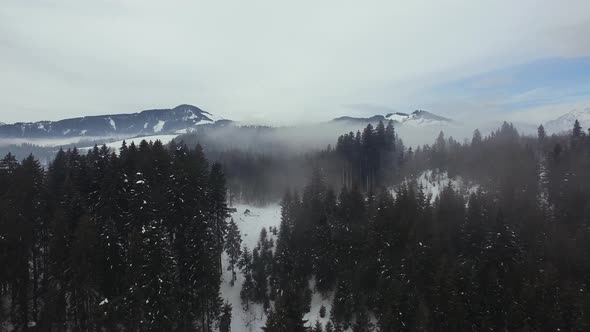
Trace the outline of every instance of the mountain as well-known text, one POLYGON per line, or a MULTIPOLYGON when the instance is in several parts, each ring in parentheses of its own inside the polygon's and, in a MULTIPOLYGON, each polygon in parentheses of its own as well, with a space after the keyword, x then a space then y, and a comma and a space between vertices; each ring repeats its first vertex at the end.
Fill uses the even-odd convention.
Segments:
POLYGON ((369 118, 363 117, 358 117, 344 116, 333 119, 332 122, 338 123, 359 124, 366 125, 364 124, 371 123, 376 123, 380 121, 384 121, 386 120, 384 116, 382 115, 374 115, 376 116, 368 117, 369 118))
POLYGON ((421 110, 417 110, 409 114, 399 112, 387 114, 385 119, 396 121, 403 124, 420 125, 434 125, 445 124, 453 122, 451 119, 434 114, 426 111, 421 110))
POLYGON ((590 126, 590 108, 586 108, 582 110, 576 109, 564 114, 553 120, 547 122, 543 125, 547 133, 553 134, 553 133, 557 134, 562 132, 566 132, 572 129, 576 118, 580 123, 581 127, 586 131, 590 126))
POLYGON ((129 114, 119 114, 81 117, 54 121, 44 121, 25 123, 21 122, 12 124, 0 124, 0 138, 45 138, 78 137, 82 136, 93 137, 122 136, 164 134, 174 134, 185 133, 192 130, 201 125, 218 123, 222 124, 230 121, 216 118, 210 113, 195 106, 183 104, 171 109, 155 109, 129 114))
POLYGON ((438 125, 452 123, 453 120, 422 110, 417 110, 409 114, 400 112, 390 113, 384 116, 382 115, 377 115, 370 117, 354 117, 346 116, 335 118, 331 122, 335 123, 358 124, 376 123, 380 121, 386 122, 390 120, 394 121, 394 124, 413 125, 438 125))

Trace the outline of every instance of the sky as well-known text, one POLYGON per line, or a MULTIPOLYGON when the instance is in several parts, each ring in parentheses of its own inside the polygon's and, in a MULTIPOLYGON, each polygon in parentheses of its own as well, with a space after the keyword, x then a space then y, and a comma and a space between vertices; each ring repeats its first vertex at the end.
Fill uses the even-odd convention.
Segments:
POLYGON ((218 116, 246 122, 272 124, 290 124, 328 120, 341 115, 364 116, 393 110, 405 112, 421 109, 454 118, 471 116, 537 119, 555 117, 575 107, 590 107, 590 1, 468 0, 446 1, 351 1, 347 0, 299 1, 254 0, 249 1, 47 0, 1 0, 0 17, 0 122, 54 120, 77 116, 135 112, 155 108, 170 108, 183 103, 193 104, 218 116))

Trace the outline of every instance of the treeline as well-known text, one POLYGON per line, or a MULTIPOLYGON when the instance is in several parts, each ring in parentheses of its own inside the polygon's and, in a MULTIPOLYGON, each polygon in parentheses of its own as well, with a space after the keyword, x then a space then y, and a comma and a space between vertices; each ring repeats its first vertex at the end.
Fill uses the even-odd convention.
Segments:
MULTIPOLYGON (((396 162, 400 156, 396 154, 396 150, 400 149, 403 153, 403 145, 396 146, 396 135, 391 119, 386 127, 381 120, 375 128, 369 123, 362 132, 358 131, 356 133, 351 132, 338 138, 334 153, 336 157, 341 159, 340 164, 342 168, 340 171, 341 178, 340 185, 345 185, 349 187, 355 184, 362 186, 366 191, 370 191, 384 185, 390 184, 394 176, 399 165, 396 162)), ((327 153, 331 152, 329 148, 327 153)))
MULTIPOLYGON (((324 170, 325 180, 330 186, 337 187, 357 183, 363 191, 369 191, 384 185, 391 185, 400 179, 399 172, 404 156, 403 142, 396 135, 392 120, 385 125, 381 120, 375 127, 369 123, 362 131, 351 132, 339 137, 335 145, 315 149, 295 148, 288 144, 289 140, 288 135, 295 135, 295 128, 275 128, 251 126, 226 128, 211 128, 179 137, 179 139, 192 144, 203 144, 207 158, 222 164, 226 173, 228 187, 232 199, 254 204, 263 204, 279 201, 287 189, 302 190, 307 179, 316 167, 324 170), (282 131, 288 131, 287 138, 281 136, 282 131)), ((306 132, 301 132, 296 136, 304 136, 306 132)))
POLYGON ((123 144, 118 155, 105 147, 93 149, 83 156, 76 149, 60 151, 46 171, 32 155, 19 163, 10 153, 0 163, 0 292, 3 305, 0 320, 4 329, 11 325, 18 331, 211 331, 218 322, 224 327, 231 318, 231 307, 224 306, 220 299, 221 253, 224 247, 227 213, 225 180, 219 164, 209 165, 200 147, 193 149, 173 143, 166 148, 159 141, 148 143, 143 140, 139 146, 123 144))
POLYGON ((253 287, 268 287, 265 298, 252 297, 247 300, 270 303, 266 331, 304 331, 314 324, 314 331, 342 331, 350 327, 354 331, 478 331, 487 330, 534 331, 538 330, 585 331, 590 329, 590 188, 590 139, 576 123, 572 135, 547 137, 540 126, 538 138, 520 136, 508 123, 484 139, 477 130, 470 144, 460 144, 441 135, 432 147, 427 146, 406 154, 403 172, 412 173, 431 168, 470 178, 478 183, 478 189, 467 196, 449 183, 435 199, 427 195, 419 184, 402 185, 393 193, 384 189, 364 193, 358 185, 344 186, 337 195, 328 186, 321 171, 316 171, 301 195, 289 193, 282 200, 282 216, 274 253, 271 258, 258 259, 263 267, 253 287), (315 290, 333 297, 329 323, 323 326, 318 322, 305 322, 302 317, 309 311, 308 281, 315 278, 315 290))

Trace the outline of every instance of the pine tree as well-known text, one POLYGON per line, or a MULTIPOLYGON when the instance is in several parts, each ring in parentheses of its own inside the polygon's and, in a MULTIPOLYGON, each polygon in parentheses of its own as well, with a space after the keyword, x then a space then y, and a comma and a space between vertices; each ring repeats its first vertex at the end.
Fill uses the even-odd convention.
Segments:
POLYGON ((149 196, 149 185, 144 179, 142 173, 137 173, 136 182, 133 188, 134 193, 132 211, 133 215, 136 219, 130 243, 130 260, 128 273, 131 283, 130 287, 125 297, 126 305, 129 309, 128 325, 130 329, 153 331, 174 329, 175 323, 176 304, 173 298, 174 277, 172 273, 175 269, 175 261, 168 241, 169 237, 161 219, 158 218, 149 196))
POLYGON ((482 141, 482 136, 480 131, 478 130, 480 129, 475 129, 475 130, 473 133, 471 144, 474 147, 478 147, 481 145, 482 141))
POLYGON ((576 119, 573 127, 571 139, 571 144, 573 149, 580 147, 585 134, 581 127, 581 126, 578 120, 576 119))
POLYGON ((318 320, 316 320, 315 327, 314 325, 313 332, 323 332, 323 327, 320 321, 318 320))
POLYGON ((321 318, 325 318, 326 316, 326 308, 323 304, 320 308, 319 313, 321 318))
POLYGON ((232 305, 230 303, 226 302, 223 306, 221 316, 219 320, 219 332, 231 332, 232 309, 232 305))
POLYGON ((226 236, 225 246, 225 250, 228 256, 228 261, 229 263, 228 270, 231 270, 232 276, 231 282, 232 287, 237 277, 235 270, 235 268, 238 264, 241 254, 242 256, 241 243, 242 241, 238 227, 233 218, 232 218, 228 226, 228 230, 226 236))
POLYGON ((543 125, 541 125, 543 124, 539 125, 537 132, 538 132, 538 138, 539 142, 543 143, 545 141, 546 137, 546 133, 543 125))
POLYGON ((329 320, 326 324, 325 328, 325 332, 334 332, 334 327, 332 322, 330 321, 329 320))
POLYGON ((208 193, 214 226, 213 226, 216 239, 216 247, 219 253, 218 264, 219 273, 222 274, 222 268, 221 255, 224 245, 224 239, 227 229, 227 225, 226 218, 229 217, 229 211, 227 207, 226 198, 227 193, 225 180, 220 163, 216 163, 212 166, 209 178, 209 189, 208 193))
POLYGON ((305 324, 308 322, 303 319, 303 313, 299 310, 299 306, 296 305, 291 301, 297 298, 296 294, 293 291, 293 289, 288 289, 282 296, 278 298, 275 304, 275 310, 270 312, 267 319, 266 326, 261 329, 267 332, 306 332, 305 324))
POLYGON ((242 272, 244 276, 244 282, 241 289, 240 294, 241 299, 244 306, 246 310, 249 310, 249 305, 250 301, 253 297, 255 287, 254 282, 252 276, 252 270, 253 260, 252 255, 250 251, 247 246, 244 246, 240 259, 238 262, 238 266, 242 272))

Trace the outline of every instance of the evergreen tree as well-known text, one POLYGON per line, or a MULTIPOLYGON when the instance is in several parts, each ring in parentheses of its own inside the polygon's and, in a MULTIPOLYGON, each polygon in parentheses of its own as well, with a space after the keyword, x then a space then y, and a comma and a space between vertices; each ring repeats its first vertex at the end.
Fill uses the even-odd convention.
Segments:
POLYGON ((232 278, 230 283, 233 285, 237 277, 235 270, 235 268, 238 264, 240 258, 242 254, 241 245, 242 240, 240 234, 238 227, 233 218, 232 218, 228 226, 228 230, 226 236, 225 246, 225 250, 228 256, 228 261, 229 263, 228 270, 230 270, 232 274, 232 278))
POLYGON ((538 132, 538 139, 542 144, 545 141, 546 137, 546 133, 543 125, 539 125, 537 132, 538 132))
POLYGON ((219 331, 222 332, 231 332, 232 309, 232 305, 226 302, 223 307, 221 316, 219 320, 219 331))
POLYGON ((209 190, 208 195, 210 200, 212 213, 212 217, 214 224, 214 231, 216 239, 216 247, 219 252, 218 265, 219 273, 222 274, 222 268, 221 255, 224 245, 224 239, 227 229, 226 219, 229 215, 229 214, 226 202, 226 195, 227 191, 226 189, 225 178, 222 172, 221 165, 217 163, 214 163, 211 169, 209 180, 209 190))
POLYGON ((323 332, 323 327, 320 321, 318 320, 316 320, 315 327, 314 325, 313 332, 323 332))
POLYGON ((332 322, 330 321, 329 320, 326 324, 325 328, 325 332, 334 332, 334 328, 332 322))
POLYGON ((321 318, 325 318, 326 316, 326 308, 323 304, 320 308, 319 313, 321 318))

